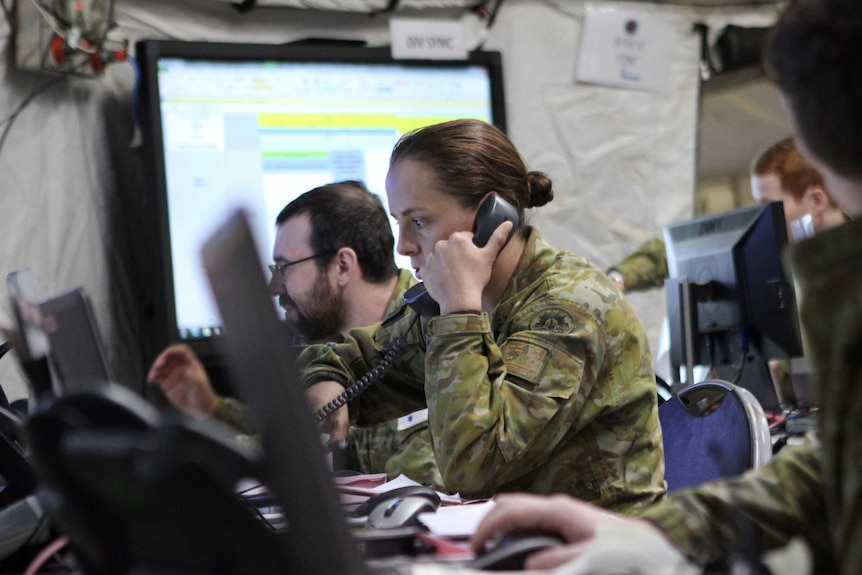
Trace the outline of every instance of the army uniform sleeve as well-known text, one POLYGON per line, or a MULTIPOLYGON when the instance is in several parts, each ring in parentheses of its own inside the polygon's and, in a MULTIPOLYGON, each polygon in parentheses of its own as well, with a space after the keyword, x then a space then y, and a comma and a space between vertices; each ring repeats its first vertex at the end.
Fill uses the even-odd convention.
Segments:
POLYGON ((809 541, 816 558, 827 554, 830 546, 826 516, 819 440, 812 434, 802 446, 786 447, 766 466, 730 480, 716 481, 694 489, 680 491, 643 512, 641 516, 657 525, 688 558, 701 565, 713 563, 733 553, 757 557, 764 551, 786 545, 793 535, 804 532, 811 535, 809 541))
POLYGON ((217 403, 214 417, 218 420, 230 426, 243 434, 247 434, 251 433, 248 415, 246 406, 238 400, 231 398, 219 397, 217 403))
POLYGON ((655 389, 648 349, 643 338, 630 346, 629 322, 638 321, 632 312, 626 315, 616 289, 599 282, 597 270, 559 278, 553 288, 535 290, 529 298, 518 297, 514 309, 504 311, 509 326, 496 342, 488 314, 453 314, 431 319, 425 368, 430 428, 440 472, 449 491, 480 497, 496 490, 528 487, 539 492, 565 491, 593 501, 614 500, 616 487, 627 489, 618 463, 634 450, 629 432, 635 427, 640 435, 653 435, 648 451, 655 459, 644 464, 643 478, 631 468, 628 482, 653 486, 653 473, 662 474, 661 437, 655 414, 647 402, 618 419, 620 425, 604 427, 598 420, 610 413, 625 413, 632 393, 655 405, 655 389), (527 479, 545 473, 548 481, 541 486, 527 479), (563 453, 568 464, 557 465, 563 453))
POLYGON ((623 279, 626 291, 637 291, 663 287, 664 281, 668 276, 668 268, 665 243, 662 239, 654 238, 644 243, 634 252, 626 257, 607 271, 616 271, 620 273, 623 279))
POLYGON ((431 436, 426 420, 409 428, 405 429, 399 426, 396 432, 395 440, 398 446, 398 452, 390 456, 386 463, 385 470, 389 478, 393 479, 402 474, 424 485, 433 486, 436 490, 445 491, 445 486, 438 470, 431 436))
POLYGON ((422 323, 412 321, 414 317, 412 310, 397 315, 383 323, 352 330, 346 335, 343 342, 309 346, 300 354, 298 363, 302 374, 302 385, 307 387, 320 380, 334 380, 346 387, 354 385, 365 376, 372 374, 374 381, 362 393, 349 403, 349 411, 352 424, 367 426, 398 417, 426 407, 423 386, 424 376, 422 323), (380 368, 382 362, 400 338, 403 349, 387 370, 380 368))

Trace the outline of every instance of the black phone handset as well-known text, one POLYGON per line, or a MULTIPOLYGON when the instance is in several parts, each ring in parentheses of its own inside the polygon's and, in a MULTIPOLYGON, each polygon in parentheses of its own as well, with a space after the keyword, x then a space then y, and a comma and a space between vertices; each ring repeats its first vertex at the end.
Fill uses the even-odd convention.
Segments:
MULTIPOLYGON (((419 283, 403 293, 404 302, 417 313, 408 328, 385 355, 379 364, 334 399, 312 414, 314 422, 319 423, 359 395, 373 383, 387 373, 404 348, 401 338, 412 329, 419 317, 433 317, 440 314, 440 307, 427 293, 423 284, 419 283)), ((516 208, 496 193, 490 193, 480 205, 475 219, 473 242, 479 247, 485 246, 493 233, 504 221, 511 221, 513 226, 503 247, 508 243, 518 225, 519 218, 516 208)))
MULTIPOLYGON (((475 220, 473 241, 476 246, 482 247, 486 245, 494 231, 505 221, 510 221, 513 225, 503 247, 508 243, 517 228, 519 221, 517 209, 510 203, 496 193, 491 192, 480 205, 475 220)), ((440 314, 439 305, 430 296, 422 283, 418 283, 403 293, 404 302, 423 317, 434 317, 440 314)))

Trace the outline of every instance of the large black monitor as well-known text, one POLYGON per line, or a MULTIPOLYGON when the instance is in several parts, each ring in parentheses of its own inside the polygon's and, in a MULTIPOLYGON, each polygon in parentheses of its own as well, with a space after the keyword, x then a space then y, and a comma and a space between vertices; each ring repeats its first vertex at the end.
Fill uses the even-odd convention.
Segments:
MULTIPOLYGON (((415 128, 465 116, 485 120, 505 130, 502 66, 499 52, 474 52, 464 61, 393 61, 390 49, 313 42, 284 45, 143 41, 135 47, 141 75, 140 105, 147 188, 139 209, 146 224, 138 235, 147 247, 149 272, 143 274, 145 295, 144 360, 148 362, 169 342, 185 341, 207 362, 216 361, 214 342, 222 331, 222 322, 207 285, 197 254, 204 237, 232 210, 241 205, 247 210, 259 247, 268 251, 273 244, 276 214, 294 197, 314 187, 340 180, 360 180, 386 202, 384 183, 391 149, 400 135, 415 128)), ((400 265, 409 267, 409 260, 396 258, 400 265)), ((271 258, 261 253, 262 266, 271 258)))
POLYGON ((670 329, 672 377, 676 386, 681 384, 680 368, 686 366, 686 382, 691 383, 691 366, 709 366, 719 377, 738 383, 752 391, 766 410, 777 409, 781 398, 772 382, 766 360, 803 356, 794 293, 782 267, 780 253, 789 240, 782 202, 772 203, 735 210, 666 226, 664 230, 669 272, 666 288, 670 329))

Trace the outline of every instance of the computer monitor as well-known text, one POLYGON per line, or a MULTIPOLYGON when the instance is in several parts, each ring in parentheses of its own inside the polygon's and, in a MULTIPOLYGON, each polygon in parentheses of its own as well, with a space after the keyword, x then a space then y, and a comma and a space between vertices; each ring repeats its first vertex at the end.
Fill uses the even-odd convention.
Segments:
POLYGON ((677 390, 681 384, 680 368, 686 366, 686 383, 692 383, 692 365, 710 366, 720 378, 735 382, 751 390, 767 411, 778 408, 782 399, 770 376, 767 360, 800 357, 803 351, 798 329, 798 320, 793 289, 782 269, 781 252, 788 242, 787 229, 782 202, 773 202, 669 225, 664 228, 669 274, 666 284, 667 309, 670 328, 672 377, 677 390))
POLYGON ((7 290, 14 326, 13 339, 19 362, 27 378, 31 400, 53 395, 55 391, 49 361, 50 343, 42 324, 42 316, 40 308, 41 297, 31 269, 23 269, 10 272, 5 277, 7 290))
MULTIPOLYGON (((399 136, 412 129, 457 118, 470 117, 485 120, 505 130, 501 56, 498 52, 475 52, 460 61, 419 61, 393 60, 390 49, 321 43, 268 45, 160 41, 142 41, 136 48, 141 77, 140 104, 145 173, 150 176, 144 198, 138 198, 135 219, 144 222, 134 241, 147 242, 144 274, 144 359, 147 363, 168 343, 182 341, 190 344, 207 365, 217 361, 214 342, 221 334, 222 322, 196 254, 204 238, 230 211, 241 205, 248 211, 259 248, 268 251, 273 244, 276 216, 290 200, 314 187, 336 181, 359 180, 386 202, 384 183, 389 156, 399 136)), ((261 255, 261 266, 270 261, 269 253, 261 255)), ((409 267, 409 260, 395 258, 400 265, 409 267)))

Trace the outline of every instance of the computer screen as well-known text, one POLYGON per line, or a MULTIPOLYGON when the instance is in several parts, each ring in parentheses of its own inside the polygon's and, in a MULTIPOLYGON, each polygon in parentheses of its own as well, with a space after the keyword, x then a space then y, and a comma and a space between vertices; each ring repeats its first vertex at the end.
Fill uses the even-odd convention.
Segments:
MULTIPOLYGON (((360 180, 386 204, 384 183, 391 149, 402 134, 415 128, 465 116, 485 120, 505 130, 501 58, 498 52, 475 52, 465 61, 401 61, 391 59, 390 49, 322 44, 267 45, 144 41, 136 46, 141 75, 141 124, 151 198, 141 203, 148 209, 152 247, 153 271, 146 279, 149 343, 156 351, 171 341, 187 341, 203 358, 214 354, 212 340, 220 335, 223 326, 198 259, 198 248, 217 222, 238 206, 247 210, 260 249, 262 266, 270 261, 277 214, 289 201, 307 190, 333 181, 360 180)), ((409 267, 409 260, 397 257, 399 265, 409 267)))
POLYGON ((679 377, 679 367, 691 365, 709 366, 722 377, 750 389, 766 410, 775 408, 780 398, 771 381, 765 361, 802 356, 794 291, 782 268, 781 253, 788 239, 782 202, 771 203, 735 210, 666 226, 664 230, 669 272, 666 288, 670 329, 672 377, 679 377))

